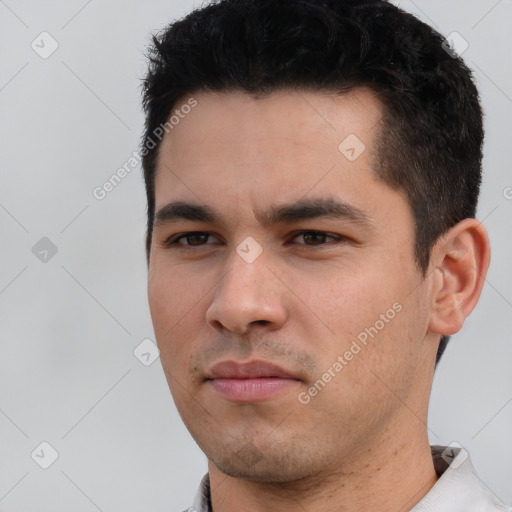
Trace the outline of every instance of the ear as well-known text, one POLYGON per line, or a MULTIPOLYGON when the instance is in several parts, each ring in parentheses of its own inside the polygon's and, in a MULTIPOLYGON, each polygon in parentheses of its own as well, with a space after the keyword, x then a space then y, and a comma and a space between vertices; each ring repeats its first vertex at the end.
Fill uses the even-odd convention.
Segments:
POLYGON ((444 335, 453 335, 462 328, 465 318, 471 313, 479 299, 485 280, 490 260, 490 245, 486 229, 478 219, 467 218, 454 226, 438 240, 433 249, 431 259, 434 274, 432 283, 431 312, 429 324, 429 330, 434 333, 444 335))

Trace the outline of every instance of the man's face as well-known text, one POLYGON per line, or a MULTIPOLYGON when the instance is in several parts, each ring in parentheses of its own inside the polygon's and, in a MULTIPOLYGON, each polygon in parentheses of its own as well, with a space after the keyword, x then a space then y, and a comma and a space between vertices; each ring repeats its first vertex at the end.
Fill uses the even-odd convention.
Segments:
POLYGON ((369 91, 358 90, 338 97, 318 92, 277 91, 263 99, 253 99, 241 92, 194 94, 198 104, 166 135, 160 149, 156 178, 156 216, 149 265, 149 302, 161 359, 175 403, 188 429, 211 461, 226 474, 266 482, 292 481, 335 468, 342 472, 345 464, 398 434, 405 437, 424 428, 436 347, 428 334, 430 281, 423 279, 414 259, 414 224, 410 208, 404 196, 376 179, 371 168, 381 112, 380 102, 369 91))

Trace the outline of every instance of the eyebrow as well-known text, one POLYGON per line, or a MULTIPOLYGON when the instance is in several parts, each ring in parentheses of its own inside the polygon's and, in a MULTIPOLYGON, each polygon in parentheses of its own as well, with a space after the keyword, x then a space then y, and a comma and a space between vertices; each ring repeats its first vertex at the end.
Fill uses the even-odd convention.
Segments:
MULTIPOLYGON (((371 225, 369 217, 360 209, 336 198, 329 197, 316 199, 302 199, 295 202, 271 207, 264 211, 254 211, 255 217, 262 225, 274 225, 282 223, 291 223, 304 220, 322 218, 341 219, 360 224, 371 225)), ((154 224, 155 226, 183 220, 212 223, 227 224, 220 214, 210 207, 206 205, 182 201, 174 201, 156 211, 154 224)))

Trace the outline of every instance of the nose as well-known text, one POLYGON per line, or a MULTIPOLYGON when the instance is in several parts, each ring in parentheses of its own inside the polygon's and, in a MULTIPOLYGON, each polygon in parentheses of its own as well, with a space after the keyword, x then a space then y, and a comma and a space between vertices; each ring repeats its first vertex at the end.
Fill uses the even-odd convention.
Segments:
POLYGON ((225 334, 229 331, 239 335, 245 334, 253 325, 263 325, 272 330, 280 328, 286 322, 288 313, 284 301, 286 288, 277 276, 267 265, 266 260, 262 253, 252 264, 247 262, 234 252, 228 263, 228 269, 223 279, 219 282, 211 304, 206 312, 206 321, 214 328, 220 330, 225 334))

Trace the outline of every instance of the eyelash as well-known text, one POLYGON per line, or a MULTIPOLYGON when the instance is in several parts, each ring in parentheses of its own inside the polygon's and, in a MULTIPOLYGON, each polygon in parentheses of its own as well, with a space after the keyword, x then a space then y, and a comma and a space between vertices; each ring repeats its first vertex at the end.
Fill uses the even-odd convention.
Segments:
MULTIPOLYGON (((167 248, 178 248, 186 250, 193 250, 194 247, 203 247, 209 245, 207 243, 194 245, 188 244, 183 244, 179 243, 180 240, 195 235, 201 235, 212 236, 210 233, 201 231, 194 231, 192 232, 188 232, 173 236, 166 240, 163 245, 167 248)), ((318 244, 307 245, 309 244, 298 244, 307 247, 319 247, 326 246, 330 247, 333 241, 335 244, 347 242, 348 238, 338 235, 331 234, 327 232, 316 230, 302 230, 293 233, 290 240, 292 240, 302 235, 310 234, 334 239, 331 243, 327 242, 318 244)))

